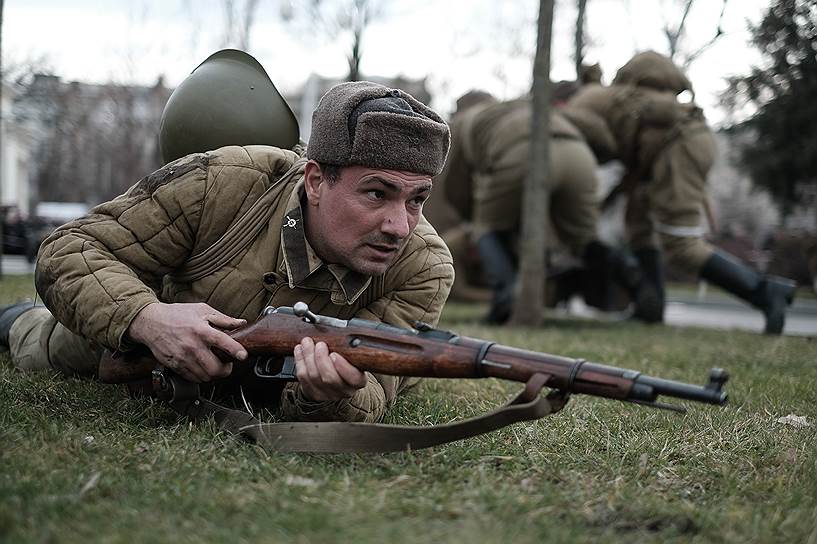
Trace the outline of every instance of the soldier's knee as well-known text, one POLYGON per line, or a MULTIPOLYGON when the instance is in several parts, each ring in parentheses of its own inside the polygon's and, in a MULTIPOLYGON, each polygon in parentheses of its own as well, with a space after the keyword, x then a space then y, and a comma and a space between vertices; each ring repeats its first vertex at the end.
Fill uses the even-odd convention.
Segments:
POLYGON ((700 270, 713 251, 713 247, 701 237, 697 236, 691 236, 687 237, 668 235, 661 236, 662 245, 668 261, 672 266, 693 274, 697 274, 700 270))
POLYGON ((52 368, 49 362, 48 355, 41 342, 44 333, 48 336, 56 323, 48 310, 42 307, 35 307, 19 316, 10 327, 9 334, 9 349, 14 366, 25 371, 34 371, 51 370, 52 368))
POLYGON ((381 421, 388 405, 388 393, 372 374, 367 374, 368 382, 365 387, 357 391, 353 397, 336 401, 313 401, 305 397, 301 388, 296 382, 288 384, 282 393, 280 411, 282 418, 287 421, 336 421, 373 423, 381 421))
POLYGON ((75 334, 57 322, 53 315, 45 307, 36 307, 24 313, 15 321, 10 330, 9 343, 12 361, 16 367, 26 371, 56 370, 67 376, 92 377, 97 373, 101 350, 85 339, 75 334))

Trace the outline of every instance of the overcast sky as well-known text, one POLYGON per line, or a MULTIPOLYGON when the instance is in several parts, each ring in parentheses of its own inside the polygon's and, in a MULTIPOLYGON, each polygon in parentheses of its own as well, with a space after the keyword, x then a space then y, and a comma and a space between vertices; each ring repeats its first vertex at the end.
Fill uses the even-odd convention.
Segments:
MULTIPOLYGON (((161 74, 168 85, 175 86, 210 53, 236 43, 225 43, 225 0, 5 0, 2 43, 4 66, 35 61, 69 81, 153 84, 161 74)), ((513 98, 529 89, 538 2, 534 0, 502 2, 495 0, 406 0, 384 3, 383 15, 369 27, 364 37, 362 69, 363 75, 426 77, 435 100, 432 105, 447 115, 457 97, 472 88, 484 88, 503 98, 513 98)), ((248 50, 263 64, 277 85, 285 91, 297 88, 313 72, 328 76, 343 76, 347 70, 345 55, 349 47, 345 37, 331 40, 319 29, 304 24, 285 26, 281 19, 282 6, 297 11, 304 0, 260 0, 248 50)), ((661 30, 665 23, 678 24, 682 0, 587 0, 587 60, 600 62, 608 83, 617 69, 638 50, 651 49, 666 52, 668 43, 661 30)), ((758 22, 768 2, 760 0, 729 0, 722 24, 724 35, 689 67, 689 75, 695 87, 697 100, 715 125, 723 121, 725 115, 717 105, 717 93, 724 88, 724 77, 747 71, 760 57, 748 44, 747 21, 758 22)), ((554 27, 552 79, 574 79, 572 59, 575 12, 574 0, 557 0, 554 27)), ((695 51, 714 36, 722 3, 718 0, 696 0, 688 20, 683 51, 695 51)), ((234 0, 235 5, 243 5, 245 0, 234 0)))

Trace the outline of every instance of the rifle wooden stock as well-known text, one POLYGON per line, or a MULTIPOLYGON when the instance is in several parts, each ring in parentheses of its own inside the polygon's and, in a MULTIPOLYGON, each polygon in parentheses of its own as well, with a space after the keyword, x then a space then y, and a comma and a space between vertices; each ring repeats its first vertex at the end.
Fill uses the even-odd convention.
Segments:
MULTIPOLYGON (((728 378, 725 372, 713 368, 709 383, 704 387, 646 376, 634 371, 553 355, 518 349, 420 326, 420 330, 406 329, 359 319, 346 321, 310 314, 317 322, 298 317, 289 308, 267 313, 258 320, 228 333, 246 349, 250 357, 289 356, 301 339, 307 336, 326 343, 330 352, 337 352, 361 370, 390 375, 445 378, 479 378, 492 377, 526 383, 535 374, 546 375, 548 387, 565 391, 669 407, 655 402, 659 394, 719 405, 725 404, 727 396, 722 387, 728 378)), ((99 379, 106 383, 123 383, 145 379, 158 364, 154 358, 142 352, 104 357, 100 364, 99 379)))
POLYGON ((106 350, 102 355, 98 371, 98 378, 100 382, 110 384, 130 383, 150 378, 152 370, 156 368, 158 363, 151 353, 144 349, 137 349, 132 352, 122 353, 112 353, 106 350))

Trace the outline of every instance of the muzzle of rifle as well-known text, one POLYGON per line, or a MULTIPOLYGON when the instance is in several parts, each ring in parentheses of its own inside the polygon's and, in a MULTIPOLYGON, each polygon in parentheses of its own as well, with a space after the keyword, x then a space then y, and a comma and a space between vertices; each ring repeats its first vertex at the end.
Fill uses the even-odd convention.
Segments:
POLYGON ((723 391, 723 387, 730 377, 724 369, 714 368, 710 372, 709 381, 704 387, 681 382, 642 375, 635 377, 629 400, 637 402, 653 403, 660 395, 717 405, 725 405, 729 396, 723 391))

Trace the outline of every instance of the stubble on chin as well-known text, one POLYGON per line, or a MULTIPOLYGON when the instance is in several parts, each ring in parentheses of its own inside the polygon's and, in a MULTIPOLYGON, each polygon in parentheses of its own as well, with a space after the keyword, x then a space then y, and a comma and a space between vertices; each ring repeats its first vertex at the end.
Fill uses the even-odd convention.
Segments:
POLYGON ((393 263, 395 259, 393 259, 388 262, 381 263, 377 263, 369 261, 363 262, 351 262, 346 265, 352 271, 368 276, 380 276, 384 274, 393 263))
POLYGON ((372 243, 377 244, 397 244, 399 247, 388 260, 376 260, 368 259, 362 255, 354 255, 344 256, 346 262, 342 263, 349 269, 361 274, 374 277, 383 275, 395 263, 407 244, 408 238, 400 240, 396 240, 392 238, 377 237, 372 239, 367 239, 365 243, 361 245, 359 249, 361 253, 365 253, 366 244, 372 243))
POLYGON ((386 271, 396 262, 399 251, 393 254, 388 260, 379 260, 369 259, 362 255, 354 256, 351 257, 347 267, 356 272, 369 276, 380 276, 386 273, 386 271))

